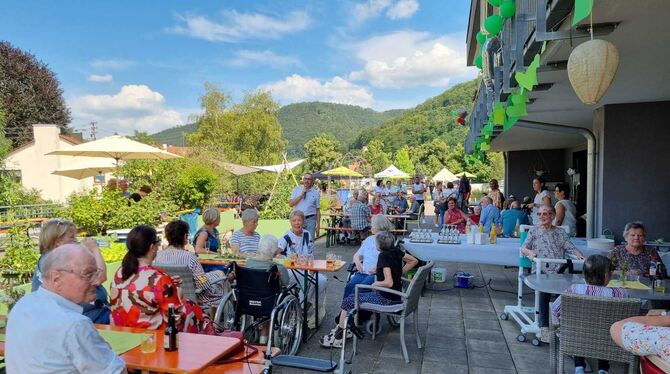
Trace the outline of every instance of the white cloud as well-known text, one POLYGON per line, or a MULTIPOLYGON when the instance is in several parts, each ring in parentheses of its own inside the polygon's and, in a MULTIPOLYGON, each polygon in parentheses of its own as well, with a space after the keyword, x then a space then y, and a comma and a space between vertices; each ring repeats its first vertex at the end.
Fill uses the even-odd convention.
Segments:
POLYGON ((365 64, 364 69, 350 73, 349 80, 368 80, 374 87, 393 88, 399 88, 424 85, 446 87, 454 79, 467 79, 474 78, 477 74, 477 69, 466 67, 466 56, 464 38, 459 34, 434 37, 428 33, 411 31, 401 31, 390 34, 375 37, 353 45, 353 51, 365 64))
POLYGON ((105 70, 105 69, 114 70, 124 70, 129 68, 135 65, 136 63, 135 61, 123 59, 98 59, 90 62, 90 66, 96 69, 100 69, 105 70))
POLYGON ((269 50, 260 51, 246 50, 240 50, 234 53, 237 56, 233 59, 225 62, 225 64, 235 67, 246 67, 250 65, 268 65, 277 68, 284 68, 294 66, 302 67, 302 65, 298 57, 279 55, 269 50))
POLYGON ((97 75, 99 74, 92 74, 88 76, 87 80, 92 82, 101 83, 108 83, 113 81, 113 78, 111 74, 97 75))
POLYGON ((177 111, 165 107, 164 97, 158 92, 151 90, 147 85, 124 85, 119 92, 113 95, 86 95, 75 97, 69 100, 75 122, 86 123, 92 121, 97 121, 101 129, 111 130, 121 133, 130 133, 134 130, 153 132, 178 125, 184 124, 184 116, 177 111))
POLYGON ((419 5, 418 0, 400 0, 390 8, 386 13, 388 17, 392 19, 396 19, 409 18, 419 9, 419 5))
POLYGON ((283 101, 289 102, 312 101, 320 101, 363 106, 368 108, 373 102, 373 94, 365 87, 354 84, 347 80, 338 76, 333 77, 331 80, 322 82, 316 79, 302 76, 297 74, 293 74, 283 80, 275 82, 262 86, 261 88, 272 92, 274 96, 283 101))
POLYGON ((231 42, 237 42, 243 40, 256 38, 265 39, 277 39, 286 34, 292 33, 306 29, 311 23, 311 17, 304 11, 296 10, 289 13, 284 17, 274 17, 258 13, 241 13, 233 10, 222 12, 223 18, 220 23, 203 16, 189 14, 178 17, 182 24, 168 30, 168 31, 210 41, 231 42))
POLYGON ((388 18, 393 19, 409 18, 418 10, 419 6, 418 0, 367 0, 366 2, 358 3, 353 7, 351 16, 351 24, 355 26, 362 23, 368 19, 378 17, 384 12, 388 18))

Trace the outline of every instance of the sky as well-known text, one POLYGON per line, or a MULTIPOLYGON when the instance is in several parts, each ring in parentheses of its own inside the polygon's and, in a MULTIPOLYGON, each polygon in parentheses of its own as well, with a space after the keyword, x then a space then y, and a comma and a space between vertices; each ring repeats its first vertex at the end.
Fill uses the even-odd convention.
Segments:
POLYGON ((49 66, 61 83, 65 99, 72 112, 71 128, 84 131, 89 136, 90 121, 97 121, 98 135, 131 134, 136 130, 152 133, 175 126, 190 123, 201 112, 199 102, 206 81, 215 84, 239 102, 245 94, 259 89, 268 90, 281 105, 309 101, 321 101, 357 105, 381 111, 412 107, 458 83, 474 78, 478 74, 474 67, 466 67, 466 37, 470 0, 304 0, 152 1, 58 1, 4 0, 0 15, 0 38, 34 55, 49 66))

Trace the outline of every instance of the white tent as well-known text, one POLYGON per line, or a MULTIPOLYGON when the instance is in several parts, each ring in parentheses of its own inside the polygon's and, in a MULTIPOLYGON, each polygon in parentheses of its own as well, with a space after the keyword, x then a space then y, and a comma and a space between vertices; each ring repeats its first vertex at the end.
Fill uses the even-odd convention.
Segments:
POLYGON ((403 172, 397 168, 393 165, 390 165, 389 167, 382 171, 374 175, 375 178, 389 178, 393 179, 398 178, 398 179, 403 178, 407 178, 411 177, 407 173, 403 172))
POLYGON ((452 182, 457 181, 459 178, 451 172, 446 168, 444 168, 441 170, 435 175, 432 178, 433 181, 452 182))

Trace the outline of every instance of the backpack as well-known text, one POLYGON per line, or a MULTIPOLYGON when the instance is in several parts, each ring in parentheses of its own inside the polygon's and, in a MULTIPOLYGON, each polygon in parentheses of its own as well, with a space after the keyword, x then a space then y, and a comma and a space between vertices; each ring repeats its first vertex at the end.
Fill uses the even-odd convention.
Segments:
MULTIPOLYGON (((282 249, 281 255, 286 256, 287 256, 287 252, 288 248, 292 246, 293 244, 289 234, 287 234, 283 237, 287 243, 287 247, 282 249)), ((302 245, 304 249, 309 243, 309 232, 307 231, 303 231, 303 238, 302 245)))

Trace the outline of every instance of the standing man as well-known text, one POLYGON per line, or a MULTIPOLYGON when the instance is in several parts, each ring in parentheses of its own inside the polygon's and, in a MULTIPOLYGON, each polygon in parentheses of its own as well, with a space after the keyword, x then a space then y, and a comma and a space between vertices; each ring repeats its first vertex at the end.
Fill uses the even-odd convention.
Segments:
POLYGON ((42 285, 38 290, 23 297, 12 310, 8 317, 5 358, 8 373, 126 373, 125 362, 114 353, 95 328, 90 318, 82 314, 82 308, 79 304, 92 302, 96 296, 96 290, 99 283, 99 270, 92 254, 84 247, 78 244, 66 244, 55 249, 45 256, 41 269, 42 285))
POLYGON ((419 215, 421 214, 424 208, 423 206, 424 204, 424 193, 426 192, 426 188, 425 184, 421 181, 421 177, 417 175, 414 182, 412 189, 412 193, 415 197, 417 203, 421 208, 421 212, 420 210, 419 215))
POLYGON ((313 174, 305 173, 302 178, 303 186, 296 186, 292 193, 288 204, 295 210, 299 210, 303 212, 305 216, 304 229, 310 232, 312 240, 315 240, 318 228, 318 223, 320 220, 320 194, 317 188, 314 188, 313 174))

